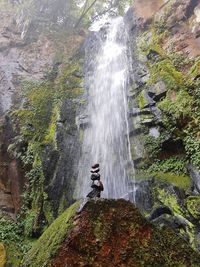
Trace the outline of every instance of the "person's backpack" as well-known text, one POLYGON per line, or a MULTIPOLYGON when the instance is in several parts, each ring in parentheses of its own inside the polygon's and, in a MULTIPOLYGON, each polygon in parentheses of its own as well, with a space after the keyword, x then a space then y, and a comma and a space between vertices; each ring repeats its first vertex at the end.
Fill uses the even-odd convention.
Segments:
POLYGON ((104 191, 104 187, 102 182, 100 180, 99 182, 99 186, 101 191, 104 191))

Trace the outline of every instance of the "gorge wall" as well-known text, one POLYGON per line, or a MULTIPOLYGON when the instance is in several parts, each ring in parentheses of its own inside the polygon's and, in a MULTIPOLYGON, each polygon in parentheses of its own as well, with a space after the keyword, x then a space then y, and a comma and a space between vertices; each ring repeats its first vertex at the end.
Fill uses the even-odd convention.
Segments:
MULTIPOLYGON (((73 194, 78 173, 78 164, 81 153, 81 147, 84 132, 88 125, 88 119, 84 112, 87 104, 87 95, 84 89, 84 57, 85 43, 91 36, 88 30, 90 16, 86 17, 76 28, 77 16, 82 13, 73 6, 65 10, 62 5, 63 1, 46 1, 50 8, 46 8, 40 1, 25 4, 19 1, 1 1, 1 16, 0 58, 2 63, 0 69, 0 113, 1 117, 0 186, 0 201, 2 233, 4 233, 8 223, 20 245, 15 247, 9 240, 13 238, 8 235, 1 237, 3 242, 8 241, 7 252, 12 263, 17 254, 28 250, 31 244, 23 239, 29 237, 37 239, 56 217, 75 201, 73 194), (14 218, 18 223, 8 220, 7 216, 14 218), (52 10, 57 10, 56 17, 52 16, 52 10), (57 19, 61 16, 65 19, 61 22, 57 19), (69 14, 67 10, 76 10, 69 14), (55 5, 59 2, 59 8, 55 5)), ((124 20, 129 30, 129 34, 133 63, 131 74, 131 84, 128 94, 131 153, 136 172, 136 205, 147 219, 159 227, 164 225, 171 228, 185 239, 197 251, 200 245, 199 223, 200 215, 199 209, 200 197, 200 146, 199 111, 200 43, 199 24, 200 0, 173 0, 167 1, 147 0, 143 1, 135 0, 125 15, 123 11, 129 1, 122 1, 116 14, 124 14, 124 20)))
POLYGON ((199 26, 198 17, 199 1, 166 1, 159 4, 153 1, 148 1, 150 6, 148 13, 143 5, 141 1, 135 1, 133 9, 127 13, 128 21, 131 21, 131 11, 137 19, 132 21, 131 28, 134 33, 133 54, 135 67, 133 69, 133 85, 129 92, 130 112, 130 135, 132 147, 132 156, 135 164, 136 174, 136 204, 149 218, 157 224, 169 225, 191 242, 193 247, 199 247, 199 228, 197 207, 199 202, 199 191, 198 187, 199 179, 199 124, 198 120, 199 64, 199 54, 200 50, 198 30, 199 26), (186 226, 185 230, 180 229, 182 224, 186 226))

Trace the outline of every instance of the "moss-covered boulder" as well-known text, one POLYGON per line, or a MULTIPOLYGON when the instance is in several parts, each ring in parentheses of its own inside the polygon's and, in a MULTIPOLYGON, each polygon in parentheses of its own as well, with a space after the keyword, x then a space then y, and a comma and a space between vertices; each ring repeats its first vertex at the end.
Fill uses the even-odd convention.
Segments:
POLYGON ((71 219, 75 214, 79 206, 79 202, 76 202, 69 208, 51 224, 51 225, 43 234, 35 244, 24 259, 23 266, 39 267, 49 266, 49 264, 51 260, 56 254, 63 241, 64 241, 70 230, 73 225, 73 221, 71 219))
POLYGON ((140 214, 133 204, 124 200, 105 200, 93 201, 87 203, 79 214, 74 215, 79 203, 76 203, 72 206, 55 221, 46 231, 29 252, 24 260, 23 266, 39 267, 52 266, 50 267, 67 266, 90 266, 94 267, 98 266, 154 266, 152 267, 161 266, 178 266, 199 266, 200 256, 191 249, 189 245, 168 228, 158 229, 146 221, 140 214))
POLYGON ((200 220, 200 196, 189 196, 186 201, 186 205, 189 212, 194 218, 200 220))

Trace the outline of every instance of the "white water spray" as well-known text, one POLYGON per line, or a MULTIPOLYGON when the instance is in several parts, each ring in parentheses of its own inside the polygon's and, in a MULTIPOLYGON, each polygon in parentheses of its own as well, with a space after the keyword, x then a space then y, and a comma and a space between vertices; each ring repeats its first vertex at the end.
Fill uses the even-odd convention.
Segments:
POLYGON ((108 198, 118 198, 122 197, 126 198, 130 191, 134 192, 133 185, 133 179, 130 183, 130 170, 133 176, 133 166, 131 158, 127 112, 127 90, 129 83, 129 66, 130 68, 128 41, 128 34, 122 17, 112 19, 98 38, 98 46, 93 45, 94 49, 86 49, 87 67, 85 80, 88 88, 88 103, 87 112, 89 117, 90 123, 89 127, 84 132, 82 152, 82 157, 80 161, 79 171, 79 175, 77 183, 76 193, 78 198, 85 197, 90 190, 90 166, 95 163, 99 163, 101 178, 105 189, 102 196, 108 198))

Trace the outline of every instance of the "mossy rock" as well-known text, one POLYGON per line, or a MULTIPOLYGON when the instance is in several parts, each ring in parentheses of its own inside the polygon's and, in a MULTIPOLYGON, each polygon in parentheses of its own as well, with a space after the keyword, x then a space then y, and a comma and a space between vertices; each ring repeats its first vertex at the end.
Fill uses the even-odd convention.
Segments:
POLYGON ((144 90, 143 89, 139 95, 138 94, 137 101, 138 105, 140 109, 143 109, 149 106, 153 100, 150 99, 152 98, 149 98, 147 93, 145 89, 144 90))
POLYGON ((73 267, 86 266, 90 267, 105 266, 134 266, 141 267, 145 266, 152 267, 159 267, 161 266, 172 267, 188 266, 195 267, 199 266, 200 258, 199 254, 193 251, 188 244, 168 228, 158 229, 143 218, 133 204, 124 200, 102 200, 94 201, 92 200, 87 202, 81 212, 74 217, 73 216, 78 206, 77 202, 59 217, 46 231, 31 250, 25 258, 23 266, 39 267, 52 266, 69 266, 73 267))
POLYGON ((161 181, 166 182, 173 185, 186 190, 187 189, 191 186, 191 179, 188 175, 182 174, 183 175, 179 174, 171 173, 158 172, 153 175, 157 180, 161 181))
POLYGON ((155 198, 163 205, 168 207, 172 210, 175 215, 184 215, 184 210, 181 205, 180 206, 179 200, 175 193, 173 191, 173 187, 166 187, 163 183, 163 188, 161 187, 156 187, 155 185, 154 192, 155 198))
POLYGON ((192 216, 196 219, 199 219, 200 221, 200 196, 191 196, 186 199, 186 203, 187 209, 192 216))
POLYGON ((177 90, 181 88, 185 88, 185 76, 175 68, 169 59, 166 59, 162 61, 154 64, 150 67, 150 69, 151 77, 149 82, 152 84, 161 80, 165 83, 167 89, 169 89, 173 90, 173 89, 177 90))
POLYGON ((28 253, 25 257, 22 266, 40 267, 44 267, 49 265, 50 260, 55 256, 59 248, 73 225, 71 220, 70 220, 74 215, 79 206, 79 202, 76 202, 69 208, 50 225, 50 226, 43 234, 28 253))

